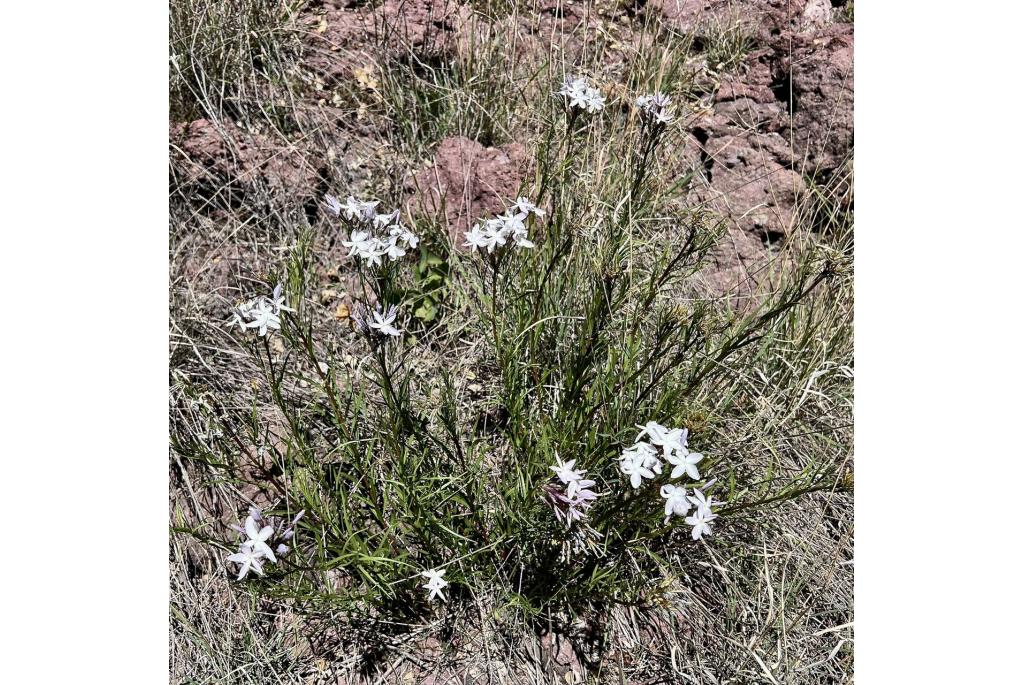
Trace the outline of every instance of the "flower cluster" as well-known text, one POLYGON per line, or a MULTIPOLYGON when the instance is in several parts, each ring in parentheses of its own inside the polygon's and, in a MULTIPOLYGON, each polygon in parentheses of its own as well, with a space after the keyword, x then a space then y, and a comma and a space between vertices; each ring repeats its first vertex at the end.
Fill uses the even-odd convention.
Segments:
POLYGON ((597 483, 593 480, 585 478, 585 470, 575 468, 575 459, 563 462, 556 455, 556 464, 548 468, 554 471, 561 485, 552 483, 546 486, 544 490, 558 520, 564 522, 567 528, 575 521, 582 521, 598 496, 591 488, 597 483))
POLYGON ((378 213, 376 209, 380 201, 360 201, 349 195, 344 205, 333 195, 325 195, 325 205, 328 212, 334 216, 344 218, 351 228, 350 239, 342 244, 350 249, 349 256, 356 256, 371 267, 381 265, 385 257, 392 261, 396 261, 406 255, 408 250, 416 248, 419 242, 418 237, 406 227, 401 224, 399 210, 385 214, 378 213))
POLYGON ((583 76, 566 76, 562 86, 558 92, 564 99, 569 109, 576 108, 583 111, 594 113, 603 109, 605 104, 605 96, 595 87, 591 86, 590 82, 583 76))
POLYGON ((421 587, 428 590, 428 599, 432 600, 439 595, 443 602, 445 597, 442 591, 449 583, 442 578, 445 572, 445 569, 431 569, 420 573, 420 575, 428 579, 428 582, 421 587))
POLYGON ((662 472, 662 464, 657 456, 657 452, 649 443, 638 443, 624 450, 620 458, 620 468, 622 472, 630 477, 630 482, 633 488, 640 488, 643 478, 653 479, 662 472))
POLYGON ((669 123, 674 120, 674 115, 671 111, 671 98, 660 91, 650 95, 645 95, 639 96, 636 100, 636 105, 639 111, 641 119, 646 123, 658 125, 664 125, 669 123))
MULTIPOLYGON (((697 465, 703 458, 702 454, 689 451, 687 446, 688 430, 684 428, 670 429, 654 421, 648 421, 644 426, 636 426, 641 429, 634 444, 623 451, 619 459, 621 471, 630 478, 630 483, 634 489, 641 487, 644 479, 652 480, 662 472, 662 456, 673 468, 669 476, 673 480, 685 475, 693 481, 701 478, 697 465)), ((673 514, 684 518, 691 507, 691 502, 697 506, 695 515, 685 518, 685 522, 693 527, 692 535, 695 540, 706 534, 710 534, 710 523, 718 516, 712 512, 712 506, 720 503, 707 500, 701 490, 694 489, 694 496, 688 496, 686 488, 668 484, 660 488, 661 495, 665 500, 666 525, 673 514)), ((703 487, 710 487, 714 479, 703 487)))
POLYGON ((519 197, 504 214, 485 221, 481 224, 474 225, 472 229, 464 234, 466 238, 465 246, 474 250, 478 249, 486 249, 489 254, 510 241, 517 247, 526 248, 533 248, 535 244, 528 239, 528 231, 525 223, 530 215, 541 216, 545 213, 525 197, 519 197))
POLYGON ((377 336, 385 338, 401 336, 402 330, 394 326, 398 311, 397 306, 391 305, 385 310, 378 303, 373 311, 361 303, 357 303, 352 314, 352 319, 357 331, 370 337, 377 336))
POLYGON ((266 336, 269 330, 280 330, 281 324, 280 315, 282 311, 294 312, 295 310, 285 305, 285 300, 283 294, 283 284, 279 284, 275 287, 271 297, 262 296, 239 305, 231 309, 232 318, 231 325, 236 325, 243 330, 257 328, 259 336, 266 336))
MULTIPOLYGON (((692 538, 697 541, 704 535, 711 535, 710 523, 719 516, 713 513, 712 507, 722 503, 706 496, 702 489, 693 488, 693 496, 688 496, 686 488, 667 484, 661 487, 661 495, 665 500, 665 523, 667 524, 673 514, 685 518, 685 524, 692 526, 692 538), (691 502, 696 507, 694 515, 686 516, 691 507, 691 502)), ((709 487, 716 481, 712 480, 705 484, 704 489, 709 487)))
POLYGON ((238 580, 243 580, 251 569, 259 575, 263 575, 262 565, 264 561, 277 562, 277 556, 286 554, 289 550, 288 543, 294 535, 294 528, 305 512, 301 510, 279 535, 276 530, 283 525, 283 521, 273 518, 263 517, 259 509, 252 506, 243 526, 231 526, 246 538, 241 543, 238 552, 228 557, 227 561, 239 564, 238 580))

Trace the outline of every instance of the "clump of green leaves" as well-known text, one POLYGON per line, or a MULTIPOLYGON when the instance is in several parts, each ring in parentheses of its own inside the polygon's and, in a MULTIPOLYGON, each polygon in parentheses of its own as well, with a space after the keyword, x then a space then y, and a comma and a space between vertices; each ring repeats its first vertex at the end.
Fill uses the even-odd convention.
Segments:
POLYGON ((426 249, 422 249, 420 259, 414 271, 414 287, 409 298, 413 306, 413 316, 425 323, 433 322, 438 318, 449 280, 449 268, 447 263, 442 257, 426 249))
POLYGON ((720 72, 726 72, 736 68, 755 45, 754 39, 744 25, 743 20, 737 17, 708 19, 698 28, 701 35, 700 43, 709 67, 720 72))
MULTIPOLYGON (((636 426, 653 420, 690 429, 690 440, 706 457, 701 470, 717 476, 721 536, 729 538, 731 521, 745 522, 752 511, 818 490, 841 487, 838 464, 811 459, 796 472, 747 458, 742 437, 763 431, 759 389, 748 371, 791 377, 785 387, 796 386, 818 370, 797 365, 830 329, 832 310, 817 303, 837 274, 835 259, 811 245, 762 297, 738 312, 703 294, 698 277, 722 230, 704 211, 668 202, 670 183, 659 176, 658 149, 627 109, 614 109, 581 118, 548 104, 534 182, 523 192, 546 211, 531 221, 530 248, 468 254, 450 248, 444 259, 424 241, 414 268, 390 267, 362 280, 368 297, 399 306, 407 337, 350 339, 344 349, 326 346, 305 307, 282 320, 284 353, 275 353, 265 337, 250 344, 286 429, 285 446, 272 457, 272 478, 257 483, 284 511, 305 510, 291 555, 252 586, 267 595, 409 619, 430 610, 419 573, 444 568, 450 605, 483 593, 517 616, 575 615, 613 603, 646 604, 664 601, 666 557, 681 547, 693 559, 705 553, 684 524, 663 521, 663 502, 653 482, 633 491, 619 469, 619 454, 636 439, 636 426), (603 494, 588 515, 589 536, 555 518, 543 499, 554 462, 573 458, 603 494)), ((295 250, 286 281, 293 303, 303 302, 308 280, 310 235, 295 250)), ((774 398, 787 413, 786 428, 821 424, 803 397, 774 398)))

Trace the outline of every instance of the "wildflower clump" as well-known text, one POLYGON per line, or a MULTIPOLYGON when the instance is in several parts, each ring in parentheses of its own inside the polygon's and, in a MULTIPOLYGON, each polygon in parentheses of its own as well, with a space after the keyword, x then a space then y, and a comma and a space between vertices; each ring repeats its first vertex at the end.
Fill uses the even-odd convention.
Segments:
POLYGON ((342 219, 348 226, 350 239, 342 242, 349 250, 349 257, 355 256, 369 267, 382 266, 385 256, 390 261, 394 262, 405 256, 408 251, 417 247, 419 239, 415 234, 401 223, 399 210, 384 214, 376 212, 380 201, 360 201, 349 195, 344 206, 336 197, 328 194, 325 198, 325 205, 329 214, 342 219))
MULTIPOLYGON (((566 80, 542 120, 551 128, 537 159, 536 185, 463 233, 471 259, 450 248, 448 228, 435 217, 421 239, 402 224, 398 210, 383 214, 380 201, 325 196, 322 204, 331 224, 330 246, 344 243, 354 280, 350 321, 356 334, 318 342, 316 319, 288 319, 289 354, 275 357, 266 346, 253 345, 269 383, 252 389, 271 398, 284 416, 282 441, 263 487, 273 501, 297 502, 314 516, 298 549, 291 539, 298 517, 287 526, 251 510, 238 540, 227 541, 229 567, 240 580, 278 563, 274 588, 257 582, 252 590, 305 599, 329 596, 331 606, 384 612, 415 595, 418 610, 448 599, 443 561, 459 564, 457 581, 469 599, 484 582, 497 598, 556 616, 594 602, 645 602, 672 545, 685 534, 698 541, 710 535, 718 517, 742 506, 716 511, 705 456, 689 447, 689 429, 662 425, 642 412, 694 416, 694 395, 713 397, 735 357, 808 292, 801 281, 763 317, 719 324, 717 310, 697 303, 684 314, 662 303, 690 297, 689 283, 716 239, 700 214, 683 220, 663 202, 665 179, 655 155, 658 138, 674 120, 669 96, 659 92, 635 98, 637 112, 606 114, 608 126, 588 116, 604 109, 605 97, 582 76, 566 80), (421 293, 439 280, 451 303, 430 326, 412 316, 421 293), (609 154, 591 154, 587 147, 610 133, 621 138, 609 154), (424 253, 415 271, 399 260, 419 247, 424 253), (591 207, 602 215, 590 225, 591 207)), ((242 329, 278 330, 287 307, 280 284, 271 295, 240 306, 234 313, 242 329)), ((308 284, 316 233, 303 231, 288 270, 293 297, 308 284)), ((730 500, 757 489, 742 481, 746 468, 730 469, 730 500)), ((263 431, 256 414, 244 434, 224 432, 243 448, 263 431)), ((711 409, 706 424, 724 432, 731 420, 716 424, 711 409)), ((811 481, 793 492, 822 486, 811 481)))
POLYGON ((472 250, 486 250, 489 255, 509 243, 519 248, 534 248, 534 243, 528 239, 528 229, 526 223, 530 216, 542 216, 544 212, 526 198, 520 196, 503 214, 475 225, 472 229, 464 234, 466 239, 464 245, 472 250))
MULTIPOLYGON (((644 479, 653 480, 662 473, 662 463, 659 454, 674 467, 669 475, 669 479, 678 479, 684 475, 695 481, 701 478, 697 465, 703 459, 703 455, 688 449, 688 428, 669 428, 654 421, 649 421, 645 424, 637 426, 640 430, 634 445, 624 449, 619 458, 621 471, 629 477, 631 486, 635 489, 641 488, 644 479)), ((713 506, 720 503, 706 498, 702 490, 694 489, 694 496, 688 496, 686 487, 667 484, 660 487, 660 495, 665 501, 665 523, 668 524, 672 516, 686 517, 685 522, 693 527, 692 535, 695 540, 711 533, 710 523, 718 517, 712 510, 713 506), (695 514, 687 517, 692 504, 697 506, 695 514)), ((713 480, 704 485, 704 490, 713 485, 713 480)))
POLYGON ((604 108, 605 98, 599 89, 593 86, 585 76, 566 76, 558 94, 562 96, 565 107, 570 111, 575 110, 591 113, 599 112, 604 108))
POLYGON ((230 323, 237 326, 242 330, 257 329, 259 337, 267 336, 270 330, 281 330, 281 312, 296 312, 291 308, 286 306, 283 291, 283 284, 278 284, 270 297, 262 296, 238 305, 231 310, 232 319, 230 323))

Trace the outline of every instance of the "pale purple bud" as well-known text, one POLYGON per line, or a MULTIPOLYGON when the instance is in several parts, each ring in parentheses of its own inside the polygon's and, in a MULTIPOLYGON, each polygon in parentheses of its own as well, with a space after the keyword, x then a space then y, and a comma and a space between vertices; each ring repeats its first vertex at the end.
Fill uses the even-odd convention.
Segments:
POLYGON ((324 198, 324 203, 328 213, 336 217, 341 216, 342 207, 340 201, 334 195, 326 194, 324 198))

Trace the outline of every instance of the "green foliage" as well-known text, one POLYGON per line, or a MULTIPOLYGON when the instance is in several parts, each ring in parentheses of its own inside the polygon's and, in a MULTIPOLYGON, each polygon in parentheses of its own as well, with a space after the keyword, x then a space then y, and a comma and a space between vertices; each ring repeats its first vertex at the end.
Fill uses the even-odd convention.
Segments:
MULTIPOLYGON (((659 178, 656 151, 636 162, 647 144, 627 111, 567 124, 558 105, 547 105, 534 186, 526 190, 548 213, 529 221, 535 248, 500 251, 491 256, 442 251, 425 241, 412 268, 395 264, 363 280, 372 301, 403 302, 404 320, 431 324, 415 342, 358 340, 346 351, 319 345, 318 332, 305 308, 285 318, 283 356, 262 338, 250 346, 285 426, 286 438, 270 458, 273 478, 259 483, 280 503, 279 515, 306 510, 293 553, 250 585, 260 593, 303 600, 306 607, 329 606, 406 618, 428 610, 419 571, 446 567, 451 606, 486 591, 507 614, 532 620, 618 603, 646 604, 664 599, 666 556, 681 548, 696 558, 703 552, 678 518, 666 524, 657 481, 633 491, 618 469, 618 455, 635 440, 637 425, 652 420, 690 428, 692 446, 706 455, 701 474, 719 479, 713 494, 727 502, 716 525, 725 537, 758 509, 817 490, 841 487, 840 444, 828 445, 794 471, 779 468, 778 451, 795 449, 789 433, 828 436, 832 414, 787 389, 807 387, 848 350, 849 320, 828 302, 846 291, 839 266, 844 254, 808 242, 793 268, 779 273, 771 290, 737 311, 701 293, 698 275, 722 230, 705 212, 669 201, 679 181, 659 178), (592 531, 559 523, 543 498, 555 458, 576 459, 603 495, 588 516, 592 531), (761 435, 768 448, 756 460, 746 453, 751 435, 761 435), (596 156, 594 140, 601 139, 611 154, 596 156)), ((294 252, 286 281, 291 303, 303 302, 309 285, 311 235, 294 252)), ((248 436, 225 422, 228 450, 262 442, 255 421, 248 436)))
POLYGON ((411 303, 413 307, 413 316, 425 323, 429 323, 435 321, 439 315, 448 282, 449 269, 446 261, 441 257, 425 249, 421 249, 420 258, 414 272, 414 287, 412 294, 411 303))
POLYGON ((710 20, 704 23, 701 30, 703 34, 703 49, 708 65, 717 71, 728 72, 741 64, 744 58, 755 45, 755 41, 739 16, 727 19, 720 19, 710 20))

